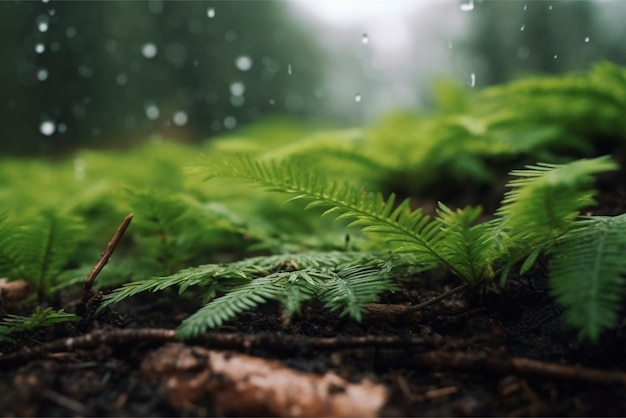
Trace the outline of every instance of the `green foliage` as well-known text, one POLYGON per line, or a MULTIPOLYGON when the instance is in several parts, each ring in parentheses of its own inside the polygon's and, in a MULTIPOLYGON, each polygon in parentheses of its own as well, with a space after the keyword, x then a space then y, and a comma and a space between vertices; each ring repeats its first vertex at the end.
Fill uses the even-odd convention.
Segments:
POLYGON ((55 284, 60 274, 73 256, 80 242, 83 238, 82 233, 84 229, 80 219, 50 210, 44 210, 35 216, 19 219, 4 218, 2 221, 4 233, 0 239, 0 255, 2 274, 12 278, 20 278, 28 281, 37 289, 40 299, 50 296, 50 288, 55 284))
POLYGON ((38 311, 29 316, 24 316, 9 314, 2 318, 0 322, 0 341, 11 341, 10 334, 20 332, 27 332, 37 328, 50 326, 56 324, 67 322, 72 322, 80 320, 80 317, 67 313, 62 310, 54 311, 51 307, 38 311))
POLYGON ((626 282, 626 259, 623 254, 626 247, 626 215, 614 217, 597 216, 576 221, 574 228, 559 239, 558 244, 553 251, 553 258, 550 265, 553 292, 559 302, 568 308, 566 316, 567 322, 579 329, 583 336, 596 340, 602 330, 612 327, 617 323, 619 311, 623 302, 626 282))

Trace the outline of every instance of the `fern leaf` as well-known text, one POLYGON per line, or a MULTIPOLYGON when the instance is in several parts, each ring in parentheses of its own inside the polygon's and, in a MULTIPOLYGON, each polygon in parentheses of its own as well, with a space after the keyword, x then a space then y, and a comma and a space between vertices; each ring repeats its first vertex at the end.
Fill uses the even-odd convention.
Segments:
POLYGON ((566 319, 569 323, 579 329, 582 335, 596 341, 602 330, 615 325, 624 296, 626 265, 624 254, 626 247, 626 214, 616 217, 594 217, 576 222, 575 227, 561 238, 558 246, 554 250, 554 257, 550 265, 550 280, 556 300, 567 308, 566 319))
POLYGON ((28 220, 28 223, 16 229, 11 241, 10 246, 13 254, 12 258, 17 264, 15 269, 22 277, 35 285, 41 297, 47 294, 49 288, 74 253, 82 237, 83 225, 80 219, 57 213, 53 211, 43 211, 36 217, 28 220))
POLYGON ((247 157, 220 156, 207 161, 204 171, 210 178, 219 176, 236 178, 262 186, 272 191, 277 191, 294 195, 291 200, 304 200, 308 202, 306 208, 320 208, 325 209, 324 215, 334 215, 338 220, 347 219, 351 221, 350 226, 357 226, 366 232, 383 234, 390 244, 395 246, 397 251, 412 252, 420 262, 437 264, 442 261, 434 249, 434 245, 442 236, 439 222, 418 210, 411 211, 409 199, 405 200, 396 207, 394 194, 385 200, 381 193, 369 193, 363 192, 347 184, 340 185, 336 182, 330 181, 314 171, 301 169, 284 162, 256 162, 247 157))
POLYGON ((493 236, 488 233, 488 225, 484 224, 474 225, 481 212, 481 208, 477 207, 454 211, 440 202, 438 212, 446 239, 439 243, 437 250, 441 256, 457 275, 471 283, 476 283, 485 277, 486 264, 494 244, 493 236))
POLYGON ((515 170, 510 173, 518 178, 507 184, 513 189, 506 193, 501 207, 497 212, 509 230, 514 232, 525 243, 530 246, 540 245, 561 235, 567 231, 579 213, 581 209, 594 203, 592 185, 594 174, 617 169, 617 164, 605 156, 593 159, 581 159, 564 165, 548 164, 539 164, 535 166, 528 166, 526 170, 515 170))

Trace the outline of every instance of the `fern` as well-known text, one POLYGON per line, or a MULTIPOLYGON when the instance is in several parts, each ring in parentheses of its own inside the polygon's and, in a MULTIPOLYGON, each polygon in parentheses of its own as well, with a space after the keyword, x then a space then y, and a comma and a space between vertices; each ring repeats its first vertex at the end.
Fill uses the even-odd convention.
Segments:
POLYGON ((0 320, 0 341, 11 341, 9 335, 13 333, 30 331, 40 327, 44 327, 65 322, 72 322, 80 320, 80 317, 73 314, 67 313, 62 310, 55 311, 51 308, 47 308, 36 312, 29 316, 24 316, 8 314, 0 320))
POLYGON ((573 229, 563 236, 554 250, 553 258, 550 265, 550 280, 554 294, 559 302, 567 308, 566 320, 578 329, 582 335, 596 341, 601 331, 616 324, 623 299, 626 282, 626 259, 623 254, 626 247, 626 214, 616 217, 605 217, 599 216, 577 221, 573 229))
POLYGON ((3 262, 5 269, 4 273, 13 278, 22 278, 33 284, 37 290, 40 300, 49 295, 50 287, 56 284, 56 280, 75 252, 82 237, 83 225, 81 220, 67 215, 63 215, 51 210, 45 210, 36 216, 23 220, 19 223, 14 219, 5 227, 9 232, 2 237, 1 248, 3 262))

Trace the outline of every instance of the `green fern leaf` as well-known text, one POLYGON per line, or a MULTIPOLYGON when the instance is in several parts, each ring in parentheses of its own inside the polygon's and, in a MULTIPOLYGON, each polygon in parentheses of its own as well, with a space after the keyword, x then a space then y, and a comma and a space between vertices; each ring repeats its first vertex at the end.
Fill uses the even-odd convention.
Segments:
POLYGON ((308 202, 306 209, 317 208, 325 209, 324 215, 334 215, 338 220, 347 219, 352 222, 347 226, 357 226, 366 232, 381 234, 400 252, 411 252, 420 263, 437 264, 442 261, 434 249, 437 241, 443 238, 439 222, 428 215, 424 215, 420 209, 412 210, 408 199, 395 206, 395 198, 393 194, 386 200, 381 194, 363 192, 347 184, 340 185, 336 182, 328 180, 315 171, 302 169, 286 163, 252 161, 249 157, 221 156, 208 160, 203 171, 211 178, 219 176, 236 178, 265 187, 272 191, 277 191, 294 195, 291 200, 304 200, 308 202))
POLYGON ((574 228, 562 237, 554 251, 554 257, 550 265, 550 280, 556 300, 567 308, 566 321, 580 330, 582 335, 596 341, 602 331, 616 324, 620 307, 624 298, 624 290, 626 283, 626 259, 623 254, 626 247, 626 214, 616 217, 593 217, 576 222, 574 228))
POLYGON ((15 263, 14 270, 23 278, 34 284, 38 290, 40 298, 48 294, 48 290, 76 250, 81 239, 84 227, 81 220, 77 218, 57 213, 51 210, 44 210, 36 217, 29 219, 27 223, 17 227, 12 235, 10 245, 11 259, 15 263))

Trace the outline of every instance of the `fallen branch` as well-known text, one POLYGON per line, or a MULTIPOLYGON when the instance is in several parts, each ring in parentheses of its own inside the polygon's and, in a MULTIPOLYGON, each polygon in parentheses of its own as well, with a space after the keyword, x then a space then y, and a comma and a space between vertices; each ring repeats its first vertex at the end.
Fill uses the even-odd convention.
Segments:
POLYGON ((162 385, 170 402, 176 408, 192 408, 208 404, 221 416, 335 416, 340 417, 351 416, 376 417, 388 399, 385 387, 366 380, 360 383, 351 383, 331 372, 320 375, 293 370, 276 361, 235 353, 222 352, 199 347, 188 347, 181 343, 173 343, 151 353, 144 359, 140 367, 142 376, 148 383, 162 385))

